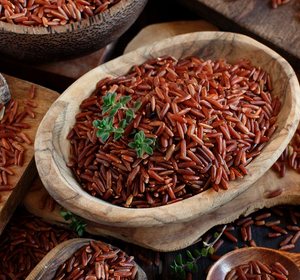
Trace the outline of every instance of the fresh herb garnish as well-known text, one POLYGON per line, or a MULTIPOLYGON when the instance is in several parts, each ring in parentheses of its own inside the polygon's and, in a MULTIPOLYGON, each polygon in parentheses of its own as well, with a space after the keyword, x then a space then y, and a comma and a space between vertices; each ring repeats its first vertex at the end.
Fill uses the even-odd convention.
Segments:
POLYGON ((62 205, 60 208, 60 214, 63 218, 64 216, 65 221, 67 221, 71 220, 70 224, 69 222, 69 227, 74 231, 80 236, 82 236, 82 235, 85 230, 86 225, 83 220, 81 220, 79 216, 75 214, 68 210, 64 211, 64 207, 62 205))
MULTIPOLYGON (((104 143, 107 139, 110 137, 110 133, 113 132, 117 131, 116 130, 113 126, 113 118, 108 117, 104 117, 103 120, 94 120, 93 122, 94 128, 95 126, 98 130, 97 133, 97 137, 100 137, 104 143)), ((121 127, 122 131, 122 132, 120 131, 122 134, 124 131, 121 127)))
MULTIPOLYGON (((115 93, 107 92, 105 96, 102 98, 104 103, 101 107, 102 111, 102 116, 109 112, 107 117, 106 115, 102 120, 94 120, 93 123, 94 127, 98 129, 97 133, 97 137, 101 138, 103 142, 107 141, 111 134, 114 133, 114 139, 116 140, 120 138, 124 132, 124 130, 133 119, 135 117, 135 113, 141 106, 143 102, 136 102, 133 104, 133 108, 127 108, 126 105, 132 99, 130 96, 126 96, 120 97, 119 101, 116 104, 115 102, 117 94, 115 93), (118 110, 125 110, 126 119, 121 119, 119 123, 119 127, 114 127, 114 116, 117 114, 118 110)), ((133 148, 136 150, 138 157, 142 157, 144 152, 151 155, 153 154, 153 150, 150 146, 157 140, 153 137, 145 137, 145 133, 140 130, 137 134, 134 128, 131 134, 134 134, 134 142, 129 143, 129 147, 133 148)))
POLYGON ((136 149, 136 150, 138 157, 142 158, 144 151, 148 154, 151 155, 153 154, 153 149, 149 146, 152 145, 155 141, 156 140, 154 137, 150 137, 146 138, 145 135, 146 134, 142 131, 137 132, 134 137, 134 142, 129 143, 128 146, 132 148, 136 149))
POLYGON ((211 256, 214 252, 214 248, 213 247, 217 241, 218 241, 225 230, 227 226, 225 225, 220 233, 215 233, 214 236, 215 240, 214 241, 210 243, 202 242, 203 246, 201 253, 196 249, 191 253, 188 249, 186 252, 188 259, 189 260, 185 263, 184 264, 183 259, 181 254, 177 255, 177 259, 173 261, 172 265, 170 265, 172 274, 177 274, 181 279, 185 280, 186 278, 186 270, 188 270, 192 272, 198 272, 198 266, 196 262, 202 257, 206 257, 209 253, 211 256))

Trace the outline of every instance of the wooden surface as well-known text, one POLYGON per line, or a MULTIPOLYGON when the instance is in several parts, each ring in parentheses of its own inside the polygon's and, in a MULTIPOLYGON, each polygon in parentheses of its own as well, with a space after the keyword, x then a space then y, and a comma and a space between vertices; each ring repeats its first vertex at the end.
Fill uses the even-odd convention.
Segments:
MULTIPOLYGON (((295 171, 287 169, 287 177, 280 179, 274 171, 270 170, 255 184, 248 190, 237 198, 216 210, 195 220, 179 225, 174 225, 150 229, 133 229, 114 227, 109 227, 105 225, 96 224, 88 221, 87 231, 97 235, 112 236, 116 238, 138 244, 141 246, 162 251, 172 251, 184 248, 190 245, 212 227, 217 224, 228 223, 236 219, 243 214, 247 215, 258 209, 286 203, 294 204, 298 204, 300 200, 298 192, 300 188, 299 175, 295 171), (268 193, 273 191, 284 187, 285 191, 281 196, 273 199, 267 199, 268 193)), ((192 31, 196 25, 199 28, 211 28, 213 27, 203 21, 176 22, 151 25, 144 29, 137 35, 139 39, 133 39, 124 51, 131 51, 131 48, 138 48, 145 44, 153 43, 156 37, 152 36, 158 31, 162 38, 180 34, 184 25, 185 31, 192 31)), ((32 213, 52 223, 66 224, 64 220, 59 213, 59 206, 56 205, 54 212, 50 212, 48 205, 43 209, 39 209, 39 205, 42 198, 47 192, 43 187, 41 190, 28 193, 24 200, 25 207, 32 213)), ((36 178, 34 184, 41 185, 39 178, 36 178)))
MULTIPOLYGON (((8 176, 9 183, 13 184, 15 187, 12 191, 1 192, 2 200, 0 204, 0 235, 12 214, 26 192, 28 187, 36 174, 36 169, 33 158, 34 150, 34 142, 31 145, 23 144, 26 149, 24 156, 24 161, 22 166, 14 166, 10 167, 15 174, 12 176, 8 176)), ((27 115, 23 121, 24 122, 30 124, 31 128, 23 130, 33 142, 34 140, 38 126, 48 109, 58 96, 58 93, 40 86, 36 85, 36 96, 34 100, 37 104, 37 108, 32 109, 34 110, 36 116, 33 120, 27 115)), ((7 81, 12 98, 19 102, 19 109, 24 107, 22 100, 29 99, 29 95, 31 84, 25 81, 5 75, 4 76, 7 81)), ((22 108, 18 110, 23 112, 22 108)))
POLYGON ((35 27, 11 24, 0 21, 0 52, 1 54, 12 58, 30 63, 36 63, 72 59, 86 55, 96 51, 115 41, 132 25, 144 8, 148 0, 123 0, 115 5, 91 18, 84 19, 79 22, 70 23, 62 26, 35 27))
POLYGON ((53 89, 61 93, 72 83, 79 78, 92 69, 109 60, 115 46, 116 42, 113 42, 98 51, 80 58, 61 61, 37 64, 26 64, 14 59, 11 59, 6 56, 0 55, 1 72, 20 77, 21 79, 28 80, 34 83, 42 83, 45 87, 53 89))
POLYGON ((142 29, 129 43, 124 50, 124 54, 135 50, 140 47, 174 36, 178 35, 192 32, 207 31, 218 31, 219 29, 215 26, 206 21, 202 20, 196 21, 182 21, 168 22, 149 25, 142 29))
POLYGON ((38 131, 35 148, 35 152, 37 167, 43 183, 55 200, 78 215, 98 223, 113 225, 117 222, 120 227, 148 227, 179 223, 190 221, 201 215, 211 212, 240 194, 248 188, 269 169, 288 143, 294 132, 299 119, 299 98, 298 94, 299 86, 297 79, 292 69, 283 59, 270 49, 251 39, 242 35, 219 32, 199 32, 170 38, 148 47, 140 48, 136 52, 132 52, 96 68, 78 80, 64 92, 47 113, 38 131), (140 64, 150 58, 160 56, 166 53, 177 58, 193 55, 211 59, 226 58, 229 62, 236 61, 242 57, 251 60, 254 65, 259 65, 269 73, 272 78, 274 90, 273 94, 278 96, 283 103, 282 109, 278 117, 278 128, 268 144, 259 157, 251 162, 247 167, 249 174, 241 180, 231 181, 229 185, 229 190, 216 192, 211 189, 180 202, 160 207, 144 209, 122 209, 101 200, 95 198, 83 191, 66 164, 69 160, 69 150, 70 144, 66 137, 74 123, 74 117, 79 111, 79 104, 92 93, 97 82, 103 78, 111 75, 117 77, 127 73, 130 67, 135 64, 140 64))
POLYGON ((107 61, 114 47, 115 42, 108 45, 97 51, 86 56, 70 60, 66 60, 62 61, 52 62, 42 64, 30 65, 35 69, 51 74, 62 76, 64 78, 69 78, 74 81, 82 76, 92 69, 107 61))
MULTIPOLYGON (((149 24, 169 21, 188 20, 201 18, 192 10, 188 10, 184 6, 180 5, 174 0, 152 0, 148 2, 147 7, 143 13, 132 27, 120 39, 113 54, 116 57, 122 54, 127 43, 144 27, 149 24), (172 6, 172 12, 169 11, 172 6)), ((181 279, 171 274, 170 266, 176 258, 179 253, 182 254, 184 260, 186 260, 186 250, 181 250, 165 253, 160 253, 160 257, 162 262, 162 268, 160 269, 154 265, 148 265, 138 260, 137 255, 140 253, 147 257, 148 259, 153 261, 155 253, 151 250, 134 245, 130 245, 130 254, 135 256, 147 274, 149 280, 159 280, 174 279, 178 280, 181 279)), ((272 231, 267 227, 262 227, 252 226, 252 231, 253 239, 259 246, 263 246, 271 248, 279 248, 279 244, 287 235, 275 238, 268 238, 268 233, 272 231)), ((233 250, 234 246, 242 247, 250 242, 242 242, 238 226, 232 234, 239 239, 239 243, 234 243, 226 239, 223 245, 217 253, 219 256, 233 250)), ((200 279, 206 279, 206 269, 214 262, 208 257, 206 258, 201 258, 197 263, 199 267, 199 273, 193 273, 193 280, 200 279)), ((28 80, 34 78, 45 86, 53 88, 58 83, 48 83, 46 76, 38 72, 28 71, 28 80)), ((8 65, 4 63, 0 63, 0 70, 5 73, 2 69, 5 67, 9 72, 22 78, 26 71, 21 72, 13 66, 8 65)), ((281 227, 285 228, 288 225, 292 223, 287 208, 283 217, 280 217, 281 223, 281 227)), ((110 243, 117 244, 121 248, 125 249, 126 242, 118 241, 112 238, 110 243)), ((241 213, 247 211, 243 206, 243 200, 246 196, 246 192, 244 198, 242 195, 238 205, 241 213)), ((195 249, 201 250, 201 242, 186 248, 192 252, 195 249)), ((233 211, 234 207, 224 209, 222 220, 226 220, 226 211, 233 211)), ((299 173, 291 182, 288 182, 289 185, 299 181, 300 177, 299 173)), ((284 186, 285 178, 281 179, 277 176, 278 184, 284 186)), ((35 207, 43 216, 48 209, 48 205, 44 212, 38 209, 38 201, 35 207)), ((265 209, 253 214, 252 216, 264 213, 270 209, 265 209)), ((300 252, 300 243, 297 241, 295 251, 300 252)), ((280 218, 275 215, 268 220, 274 220, 280 218)), ((217 227, 215 227, 207 233, 213 234, 217 227)), ((63 86, 71 82, 65 78, 63 86)), ((261 195, 262 191, 257 190, 257 195, 261 195)), ((256 0, 262 4, 266 4, 261 0, 256 0)), ((298 206, 295 211, 300 212, 300 208, 298 206)), ((288 234, 293 234, 290 230, 288 234)), ((256 210, 254 206, 252 211, 256 210)), ((32 191, 28 195, 32 195, 32 191)), ((238 212, 234 215, 238 216, 238 212)), ((256 201, 254 196, 253 201, 256 201)), ((159 232, 158 229, 155 234, 159 232)), ((49 215, 51 219, 50 211, 49 215)), ((215 219, 215 217, 210 218, 215 219)))
POLYGON ((258 248, 248 248, 236 250, 227 254, 217 261, 210 270, 207 277, 207 280, 225 279, 225 276, 233 269, 238 266, 242 264, 248 264, 252 261, 259 261, 265 264, 269 264, 271 266, 275 262, 279 262, 288 270, 289 274, 288 279, 300 279, 300 253, 292 253, 281 251, 264 248, 256 247, 258 248))
POLYGON ((266 44, 286 58, 292 65, 295 69, 300 70, 300 41, 299 24, 299 1, 293 0, 288 4, 280 6, 276 9, 271 9, 271 1, 255 0, 241 0, 235 1, 213 0, 175 0, 188 8, 194 13, 198 13, 200 16, 218 26, 223 30, 242 33, 253 37, 266 44))
MULTIPOLYGON (((256 211, 265 207, 269 208, 278 205, 287 204, 300 205, 300 176, 295 170, 287 169, 286 176, 281 179, 276 171, 270 170, 263 176, 250 188, 242 194, 216 210, 201 216, 191 221, 179 224, 173 224, 164 226, 148 228, 131 228, 112 226, 96 223, 86 220, 88 233, 104 236, 109 236, 157 251, 173 251, 188 247, 192 244, 207 231, 216 225, 229 223, 235 220, 242 215, 246 216, 256 211), (267 198, 270 193, 284 187, 284 192, 279 196, 271 199, 267 198)), ((66 226, 66 223, 60 214, 59 205, 56 204, 54 211, 50 213, 48 200, 44 209, 40 209, 40 204, 44 195, 48 193, 43 187, 39 190, 28 192, 23 201, 24 206, 32 213, 50 223, 62 225, 66 226)), ((36 185, 43 185, 37 176, 33 184, 36 185)))
MULTIPOLYGON (((76 238, 78 239, 72 239, 64 242, 58 245, 49 252, 42 260, 31 272, 27 277, 26 280, 52 280, 54 277, 56 272, 60 265, 67 261, 73 254, 83 246, 90 243, 91 239, 76 238)), ((147 277, 144 271, 135 263, 138 267, 138 271, 137 275, 136 280, 147 280, 147 277)))

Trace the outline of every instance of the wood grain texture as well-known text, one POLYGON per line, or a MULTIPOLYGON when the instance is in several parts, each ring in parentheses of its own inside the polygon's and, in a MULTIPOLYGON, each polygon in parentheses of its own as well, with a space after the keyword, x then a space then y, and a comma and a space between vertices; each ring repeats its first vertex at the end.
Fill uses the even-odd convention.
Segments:
MULTIPOLYGON (((0 235, 3 230, 21 199, 22 199, 35 175, 37 173, 33 158, 34 152, 34 144, 29 145, 23 144, 26 149, 24 157, 24 161, 22 166, 12 166, 11 169, 14 173, 14 175, 8 177, 9 182, 15 186, 13 190, 4 192, 1 192, 2 200, 0 204, 0 235)), ((58 93, 40 86, 36 85, 36 96, 34 100, 37 104, 37 108, 33 109, 36 115, 36 119, 32 119, 28 116, 22 121, 30 124, 31 128, 24 130, 31 140, 34 141, 37 129, 46 112, 59 95, 58 93)), ((23 108, 22 100, 29 99, 29 95, 31 83, 12 77, 5 75, 11 94, 12 98, 19 102, 19 107, 23 108)))
MULTIPOLYGON (((86 231, 92 234, 112 237, 142 246, 157 251, 163 251, 165 252, 178 250, 189 246, 202 236, 210 229, 216 225, 229 223, 241 216, 246 216, 264 207, 269 208, 278 205, 288 204, 295 205, 300 204, 300 174, 296 171, 288 168, 285 177, 280 178, 278 174, 270 168, 258 181, 242 194, 214 211, 198 217, 191 221, 179 224, 173 224, 150 228, 137 228, 110 226, 86 220, 87 226, 86 231), (271 199, 267 198, 269 194, 282 188, 284 189, 283 193, 279 196, 271 199)), ((42 218, 49 223, 67 227, 67 224, 60 214, 59 205, 56 204, 54 211, 50 212, 48 203, 44 209, 40 209, 39 206, 43 196, 48 192, 42 187, 40 190, 28 192, 24 198, 23 203, 27 210, 37 216, 42 218)), ((40 178, 37 176, 34 181, 33 185, 42 185, 40 178)))
POLYGON ((278 52, 288 60, 296 70, 300 70, 300 35, 299 30, 300 26, 299 17, 300 7, 298 1, 292 1, 285 5, 280 6, 276 9, 271 8, 271 1, 253 0, 223 1, 225 0, 175 0, 192 11, 199 14, 205 19, 221 28, 228 31, 242 33, 250 36, 262 42, 278 52))
POLYGON ((98 51, 76 59, 72 59, 61 61, 52 62, 35 64, 27 63, 18 60, 12 59, 4 55, 0 55, 0 59, 1 71, 10 75, 18 77, 24 80, 30 81, 34 83, 43 84, 44 87, 50 88, 61 93, 77 79, 92 69, 109 60, 115 45, 115 41, 98 51))
MULTIPOLYGON (((50 280, 54 279, 55 274, 59 266, 69 259, 73 254, 83 246, 89 243, 92 239, 75 238, 77 239, 72 239, 61 243, 51 250, 38 264, 31 272, 27 277, 26 280, 50 280)), ((138 267, 138 272, 136 280, 147 280, 147 277, 144 271, 135 263, 138 267)))
POLYGON ((270 249, 266 248, 257 247, 255 248, 246 248, 233 251, 225 255, 214 264, 209 271, 206 280, 225 279, 225 276, 234 268, 242 264, 247 264, 251 261, 259 261, 263 263, 271 265, 275 262, 279 262, 288 270, 289 274, 288 279, 300 279, 300 253, 293 253, 270 249))
POLYGON ((135 50, 140 47, 174 36, 178 35, 192 32, 207 31, 218 31, 219 29, 215 26, 206 21, 202 20, 196 21, 181 21, 161 23, 149 25, 142 29, 129 43, 124 50, 124 54, 135 50))
POLYGON ((29 27, 0 22, 0 53, 19 60, 30 62, 47 62, 74 58, 86 55, 100 49, 118 39, 134 22, 142 11, 147 1, 148 0, 122 0, 117 4, 105 11, 96 15, 91 18, 85 19, 79 22, 71 23, 63 26, 35 27, 29 27))
MULTIPOLYGON (((63 80, 63 78, 69 78, 74 81, 82 76, 92 69, 109 60, 109 56, 114 48, 115 41, 99 50, 86 56, 74 59, 61 61, 52 62, 39 64, 30 65, 29 67, 31 67, 46 73, 48 74, 48 76, 52 74, 61 76, 63 80)), ((28 65, 25 66, 28 67, 28 65)))
POLYGON ((292 69, 284 59, 270 49, 248 37, 236 34, 219 32, 201 32, 177 36, 139 49, 96 68, 85 75, 68 88, 53 105, 42 122, 38 131, 35 148, 35 157, 39 173, 45 186, 54 199, 71 211, 89 220, 106 225, 122 227, 147 227, 167 225, 191 221, 218 208, 244 192, 268 170, 283 151, 293 135, 299 120, 299 85, 296 77, 292 69), (250 174, 241 180, 233 181, 229 183, 229 190, 217 193, 210 189, 210 190, 177 203, 161 207, 145 209, 133 209, 121 208, 95 198, 83 191, 66 164, 69 160, 69 142, 66 137, 75 121, 74 117, 79 111, 79 104, 92 93, 98 80, 108 76, 120 76, 126 73, 132 65, 142 63, 151 58, 166 54, 179 58, 193 55, 205 58, 217 59, 221 58, 233 63, 241 58, 250 59, 254 65, 259 65, 269 73, 273 80, 274 89, 273 94, 278 95, 283 104, 282 110, 278 116, 278 129, 261 155, 252 162, 248 167, 250 174))

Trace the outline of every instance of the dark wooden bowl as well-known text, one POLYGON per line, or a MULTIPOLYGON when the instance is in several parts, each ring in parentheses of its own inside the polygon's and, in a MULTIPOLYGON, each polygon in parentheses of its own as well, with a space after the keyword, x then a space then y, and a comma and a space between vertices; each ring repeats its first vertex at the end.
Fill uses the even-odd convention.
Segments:
POLYGON ((36 27, 30 27, 12 24, 0 21, 0 53, 15 59, 35 63, 63 60, 83 56, 96 51, 116 40, 132 25, 142 11, 148 0, 122 0, 107 10, 98 14, 93 17, 62 26, 36 27))

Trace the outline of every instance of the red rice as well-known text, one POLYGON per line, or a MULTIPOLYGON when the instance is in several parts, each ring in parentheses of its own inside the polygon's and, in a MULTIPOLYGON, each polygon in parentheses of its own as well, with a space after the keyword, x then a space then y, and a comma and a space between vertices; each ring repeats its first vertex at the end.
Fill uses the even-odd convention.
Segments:
POLYGON ((276 171, 280 174, 280 177, 284 177, 286 173, 286 169, 287 167, 291 168, 300 172, 300 128, 298 128, 295 133, 291 141, 284 151, 278 159, 277 162, 274 163, 273 168, 276 171))
POLYGON ((117 279, 124 280, 137 278, 136 277, 138 267, 133 262, 134 258, 128 256, 117 248, 113 248, 111 245, 103 243, 100 241, 92 241, 87 245, 85 245, 79 249, 63 264, 59 267, 53 279, 76 279, 80 277, 80 279, 117 279))
POLYGON ((151 266, 153 264, 152 261, 147 258, 141 254, 138 254, 138 258, 146 264, 146 265, 151 266))
MULTIPOLYGON (((133 67, 133 72, 115 79, 106 78, 99 82, 94 93, 81 103, 82 112, 76 116, 76 123, 68 136, 71 141, 71 159, 67 165, 79 176, 82 187, 93 195, 125 207, 153 207, 176 202, 204 191, 210 186, 216 191, 228 188, 228 180, 240 178, 249 173, 245 166, 261 151, 269 137, 261 136, 259 140, 256 136, 259 130, 262 135, 276 129, 275 121, 281 105, 277 97, 272 99, 268 88, 267 73, 259 68, 250 66, 249 61, 240 60, 233 66, 224 61, 200 60, 194 57, 178 61, 169 56, 153 59, 139 66, 133 67), (140 101, 142 105, 120 139, 114 141, 111 136, 104 144, 99 139, 91 137, 97 132, 92 125, 92 121, 103 117, 100 108, 103 103, 102 97, 109 91, 118 93, 117 99, 127 94, 133 98, 126 106, 133 107, 133 102, 140 101), (129 132, 135 127, 149 136, 157 137, 159 148, 155 150, 153 155, 144 154, 142 159, 138 158, 134 149, 129 148, 128 143, 133 139, 129 132), (104 190, 100 192, 95 188, 96 184, 95 178, 103 184, 104 190), (122 160, 121 155, 127 153, 131 160, 122 160), (153 170, 168 165, 166 170, 160 172, 153 170), (113 176, 109 180, 105 179, 109 170, 113 176), (261 75, 262 86, 258 88, 258 79, 261 75), (184 184, 184 189, 176 192, 177 187, 184 184), (87 160, 87 153, 92 150, 90 156, 87 160), (267 122, 269 129, 263 129, 267 122), (265 114, 263 110, 268 110, 269 114, 265 114), (159 132, 156 136, 152 131, 159 132), (254 144, 255 137, 258 144, 254 144), (246 156, 251 153, 251 157, 246 156)), ((115 126, 123 117, 123 112, 119 110, 115 117, 115 126)))
POLYGON ((295 246, 294 244, 286 244, 288 245, 281 246, 279 249, 279 250, 286 251, 290 250, 296 247, 295 246))
POLYGON ((280 220, 276 220, 274 221, 270 221, 265 224, 267 227, 272 227, 272 226, 280 224, 280 220))
MULTIPOLYGON (((45 27, 59 25, 63 25, 75 22, 92 17, 108 9, 122 0, 108 0, 104 3, 100 1, 96 0, 47 0, 43 1, 39 0, 31 1, 25 1, 19 0, 15 1, 9 0, 0 0, 0 21, 7 22, 13 24, 17 24, 29 26, 43 26, 45 27)), ((32 88, 30 92, 30 97, 33 98, 34 94, 34 88, 32 88)))
POLYGON ((278 262, 274 262, 274 263, 270 265, 262 263, 259 261, 254 261, 254 260, 246 264, 242 264, 236 267, 226 274, 225 280, 234 280, 267 279, 282 280, 286 280, 289 278, 285 277, 289 275, 289 274, 288 270, 280 263, 278 262))
MULTIPOLYGON (((22 129, 30 128, 29 124, 19 122, 28 114, 30 115, 34 114, 31 109, 28 113, 26 109, 27 106, 25 104, 23 112, 17 112, 20 107, 18 102, 13 99, 12 98, 5 107, 5 113, 1 121, 0 128, 0 143, 1 147, 0 152, 0 169, 2 170, 0 178, 0 191, 5 191, 10 190, 14 187, 9 184, 9 178, 7 174, 14 176, 14 171, 7 167, 14 165, 22 166, 23 162, 24 153, 26 149, 21 143, 25 143, 30 145, 32 142, 27 135, 22 129)), ((36 105, 32 100, 28 100, 32 106, 32 104, 36 105)))
POLYGON ((23 209, 18 209, 11 219, 0 237, 0 257, 1 261, 0 266, 0 279, 25 279, 30 272, 49 251, 58 244, 69 239, 78 237, 77 234, 51 226, 33 215, 29 214, 23 209))
POLYGON ((284 190, 283 188, 276 190, 268 195, 268 198, 273 198, 278 196, 282 194, 284 190))

